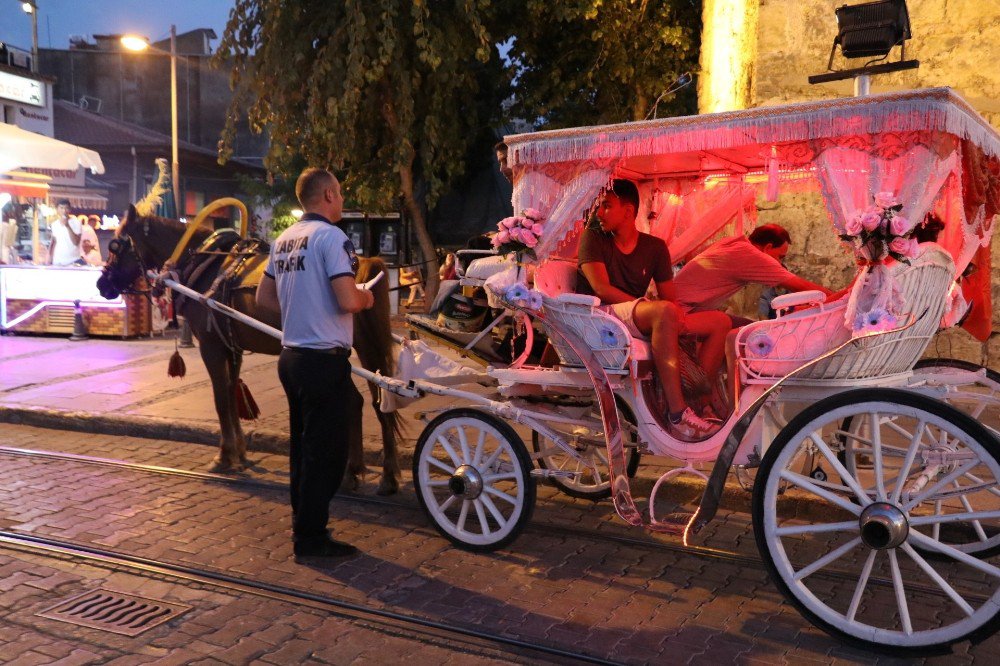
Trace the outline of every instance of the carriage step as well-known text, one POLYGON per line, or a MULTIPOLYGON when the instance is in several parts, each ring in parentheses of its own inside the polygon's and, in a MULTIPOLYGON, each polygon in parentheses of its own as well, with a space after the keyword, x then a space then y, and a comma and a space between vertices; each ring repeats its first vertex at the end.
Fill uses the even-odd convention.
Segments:
POLYGON ((531 470, 530 476, 536 478, 542 478, 546 479, 553 478, 558 478, 575 479, 582 474, 582 472, 561 470, 556 470, 544 468, 536 468, 531 470))
POLYGON ((693 514, 689 512, 675 512, 653 520, 648 527, 653 531, 675 535, 682 535, 687 527, 693 514))

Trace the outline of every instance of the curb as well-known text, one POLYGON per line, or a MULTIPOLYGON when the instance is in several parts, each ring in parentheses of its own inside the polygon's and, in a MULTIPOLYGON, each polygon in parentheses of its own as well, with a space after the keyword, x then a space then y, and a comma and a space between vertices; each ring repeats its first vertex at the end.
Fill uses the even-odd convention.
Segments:
MULTIPOLYGON (((96 434, 119 435, 203 444, 218 446, 220 431, 216 428, 193 425, 181 425, 173 421, 150 417, 112 415, 45 408, 0 406, 0 423, 7 423, 96 434)), ((244 430, 249 450, 288 455, 288 436, 285 432, 253 428, 244 430)))
MULTIPOLYGON (((149 417, 112 415, 46 408, 0 406, 0 423, 5 423, 96 434, 117 435, 193 443, 217 446, 220 434, 219 429, 203 426, 181 425, 169 420, 149 417)), ((830 505, 824 501, 808 496, 799 495, 794 497, 785 496, 779 500, 779 513, 787 517, 810 518, 826 517, 830 515, 830 505)), ((245 429, 249 451, 288 455, 288 433, 268 429, 245 429)), ((679 503, 696 503, 704 489, 704 482, 682 475, 674 479, 661 490, 658 497, 679 503)), ((720 503, 720 509, 751 513, 752 493, 744 490, 731 476, 727 481, 720 503)), ((365 464, 377 467, 381 465, 381 451, 366 451, 365 464)), ((655 479, 638 479, 634 490, 649 492, 655 479)), ((405 470, 412 466, 412 455, 402 454, 399 459, 400 467, 405 470)))

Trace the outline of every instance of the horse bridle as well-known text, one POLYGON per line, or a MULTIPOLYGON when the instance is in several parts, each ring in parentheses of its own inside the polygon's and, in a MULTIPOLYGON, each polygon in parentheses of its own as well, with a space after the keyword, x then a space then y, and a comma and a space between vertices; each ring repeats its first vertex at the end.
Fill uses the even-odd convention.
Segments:
MULTIPOLYGON (((125 233, 111 240, 108 245, 108 250, 109 254, 113 255, 119 260, 129 251, 135 259, 139 267, 141 277, 147 278, 148 272, 140 254, 136 249, 132 238, 125 233)), ((152 290, 151 288, 141 289, 134 288, 135 281, 132 281, 130 284, 118 290, 123 294, 132 294, 143 295, 150 297, 152 290)))

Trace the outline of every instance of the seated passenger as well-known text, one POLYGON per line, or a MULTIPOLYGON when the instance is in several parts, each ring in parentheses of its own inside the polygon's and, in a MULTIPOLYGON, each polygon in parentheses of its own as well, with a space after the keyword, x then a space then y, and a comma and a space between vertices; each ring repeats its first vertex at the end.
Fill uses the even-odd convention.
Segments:
MULTIPOLYGON (((818 290, 829 296, 832 290, 799 277, 787 270, 781 263, 788 251, 791 239, 787 230, 775 223, 758 227, 747 237, 739 235, 723 239, 710 246, 687 263, 675 276, 674 283, 678 296, 677 302, 687 313, 721 309, 725 301, 746 285, 754 283, 784 288, 788 291, 818 290)), ((740 317, 732 317, 734 327, 744 325, 750 321, 740 317)))
POLYGON ((676 304, 669 251, 663 240, 636 230, 635 219, 639 204, 638 190, 631 181, 615 179, 599 205, 598 216, 602 230, 588 229, 582 233, 578 254, 579 290, 599 297, 604 304, 601 308, 619 318, 634 336, 650 338, 655 365, 667 399, 672 434, 680 439, 695 441, 711 435, 719 426, 700 418, 687 404, 681 389, 678 337, 681 333, 695 335, 703 340, 698 359, 710 378, 718 373, 723 358, 725 341, 730 325, 728 316, 720 312, 701 312, 684 316, 676 304), (660 300, 648 300, 644 297, 652 280, 660 300))

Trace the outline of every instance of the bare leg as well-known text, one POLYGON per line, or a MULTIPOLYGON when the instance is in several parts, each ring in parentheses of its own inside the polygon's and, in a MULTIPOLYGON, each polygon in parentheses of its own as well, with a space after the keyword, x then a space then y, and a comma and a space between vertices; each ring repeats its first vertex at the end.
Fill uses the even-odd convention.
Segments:
POLYGON ((673 413, 683 411, 687 406, 681 387, 678 339, 680 320, 680 311, 674 303, 667 301, 641 301, 636 306, 632 316, 637 328, 645 335, 650 336, 654 362, 666 395, 669 410, 673 413))
POLYGON ((695 313, 689 313, 684 316, 682 322, 682 332, 697 336, 701 342, 698 353, 700 364, 712 382, 716 380, 725 355, 725 347, 727 336, 731 328, 731 318, 726 314, 720 311, 707 311, 695 313))

